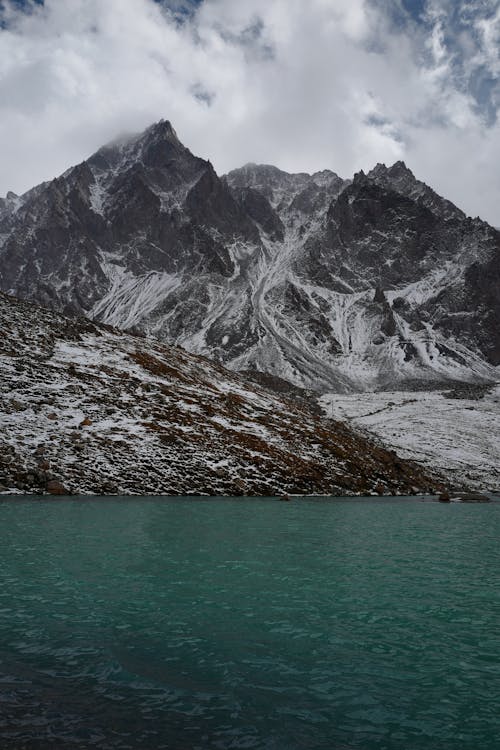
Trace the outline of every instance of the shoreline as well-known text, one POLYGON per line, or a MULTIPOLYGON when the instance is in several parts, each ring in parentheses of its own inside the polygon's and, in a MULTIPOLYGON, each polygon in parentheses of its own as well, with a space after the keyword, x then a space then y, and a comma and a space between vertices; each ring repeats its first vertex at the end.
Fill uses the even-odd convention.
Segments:
MULTIPOLYGON (((17 492, 1 492, 0 497, 0 504, 3 500, 34 501, 41 502, 49 500, 58 502, 77 501, 116 501, 125 502, 129 500, 154 501, 174 501, 178 500, 195 501, 258 501, 283 502, 284 498, 278 495, 271 496, 255 495, 200 495, 196 494, 176 495, 73 495, 29 494, 17 492)), ((468 504, 487 504, 500 502, 500 493, 487 491, 481 494, 487 499, 478 500, 474 499, 463 499, 459 496, 470 494, 460 491, 455 494, 450 493, 450 500, 441 500, 439 495, 420 494, 410 495, 332 495, 322 494, 300 495, 289 495, 288 499, 291 503, 309 501, 352 502, 373 502, 377 503, 388 502, 397 504, 402 502, 437 503, 441 505, 468 504)))

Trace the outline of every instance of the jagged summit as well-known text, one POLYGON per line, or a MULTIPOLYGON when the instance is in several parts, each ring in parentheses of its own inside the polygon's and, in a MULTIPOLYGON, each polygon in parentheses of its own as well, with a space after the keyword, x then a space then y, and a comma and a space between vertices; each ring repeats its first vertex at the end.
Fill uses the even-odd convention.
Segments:
POLYGON ((274 165, 262 163, 248 162, 241 167, 231 170, 228 174, 235 179, 244 174, 265 174, 272 175, 275 179, 300 178, 312 178, 317 177, 318 179, 334 177, 338 177, 335 172, 329 169, 320 170, 316 172, 289 172, 274 165))
POLYGON ((250 188, 260 191, 270 203, 273 208, 279 212, 291 208, 298 208, 303 204, 306 212, 317 210, 319 204, 323 208, 336 197, 346 182, 331 170, 325 170, 311 174, 303 172, 297 173, 289 173, 271 165, 249 163, 241 168, 233 170, 226 175, 228 183, 233 189, 250 188))
POLYGON ((235 184, 244 180, 257 180, 266 178, 277 182, 284 180, 302 181, 313 180, 319 183, 328 181, 334 179, 340 179, 336 173, 328 169, 321 170, 313 173, 303 172, 297 172, 291 173, 272 165, 259 163, 249 162, 242 166, 231 171, 226 175, 229 180, 235 184))
POLYGON ((368 172, 368 177, 375 178, 381 175, 388 174, 393 177, 404 176, 410 177, 415 179, 413 172, 407 166, 403 160, 398 160, 388 167, 387 167, 385 163, 378 163, 373 169, 368 172))
POLYGON ((361 169, 354 173, 352 182, 354 184, 366 182, 368 178, 369 179, 363 169, 361 169))
POLYGON ((154 162, 155 158, 161 158, 165 153, 172 156, 179 155, 192 154, 181 142, 178 137, 176 132, 168 120, 160 120, 138 136, 137 142, 150 160, 151 166, 160 166, 160 164, 154 162), (153 146, 164 151, 156 150, 151 153, 148 152, 153 146))
POLYGON ((132 327, 224 362, 233 369, 262 371, 317 390, 360 390, 420 382, 496 379, 500 357, 499 233, 480 220, 474 221, 415 177, 402 161, 388 167, 381 164, 346 181, 331 171, 291 174, 270 165, 248 164, 219 178, 210 162, 194 155, 180 142, 169 121, 160 121, 141 133, 107 146, 51 183, 37 186, 19 199, 0 200, 0 289, 65 311, 81 313, 122 328, 132 327), (375 300, 376 286, 383 290, 384 302, 375 300))
POLYGON ((179 140, 177 134, 170 121, 162 118, 158 122, 154 123, 148 128, 144 131, 144 135, 149 134, 154 134, 155 136, 163 138, 179 140))
POLYGON ((160 169, 168 167, 172 160, 191 160, 196 158, 191 153, 179 140, 175 131, 168 120, 161 120, 138 134, 126 134, 112 141, 101 148, 86 161, 91 168, 100 171, 112 170, 116 172, 134 164, 141 163, 148 167, 160 169))
POLYGON ((401 192, 408 193, 419 184, 424 184, 418 182, 412 170, 408 167, 404 161, 399 160, 388 166, 384 163, 377 163, 376 166, 367 173, 367 178, 385 185, 391 186, 401 192))
POLYGON ((98 150, 99 151, 106 149, 120 148, 128 144, 137 143, 145 143, 153 141, 166 140, 182 145, 179 140, 177 134, 169 120, 162 119, 152 124, 142 131, 136 132, 125 132, 110 141, 98 150))
POLYGON ((443 198, 423 182, 417 179, 412 171, 407 166, 404 161, 399 160, 389 167, 382 163, 378 163, 367 175, 369 179, 387 188, 395 190, 405 196, 415 200, 446 220, 455 219, 464 219, 466 214, 449 201, 443 198))
POLYGON ((377 163, 375 167, 368 171, 366 175, 368 179, 394 188, 401 192, 409 193, 418 186, 425 184, 419 182, 410 168, 401 159, 388 166, 384 163, 377 163))

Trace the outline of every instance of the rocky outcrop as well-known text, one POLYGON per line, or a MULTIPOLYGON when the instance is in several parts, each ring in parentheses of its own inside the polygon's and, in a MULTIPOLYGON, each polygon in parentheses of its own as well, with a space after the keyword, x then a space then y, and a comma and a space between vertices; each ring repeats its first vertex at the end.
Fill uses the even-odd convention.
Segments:
POLYGON ((453 204, 435 193, 431 188, 421 181, 416 179, 413 173, 403 161, 398 161, 388 168, 385 164, 378 164, 367 174, 370 180, 387 189, 394 190, 400 194, 405 196, 424 206, 441 219, 448 220, 456 220, 460 221, 466 218, 465 214, 453 204))
POLYGON ((283 224, 277 213, 273 208, 264 194, 250 187, 245 187, 241 188, 235 187, 232 191, 243 209, 249 217, 253 219, 260 228, 269 238, 272 242, 282 242, 284 239, 285 229, 283 224))
POLYGON ((440 494, 438 500, 443 503, 447 503, 456 502, 474 504, 492 502, 488 496, 481 493, 471 492, 461 492, 463 491, 456 492, 452 490, 440 494))

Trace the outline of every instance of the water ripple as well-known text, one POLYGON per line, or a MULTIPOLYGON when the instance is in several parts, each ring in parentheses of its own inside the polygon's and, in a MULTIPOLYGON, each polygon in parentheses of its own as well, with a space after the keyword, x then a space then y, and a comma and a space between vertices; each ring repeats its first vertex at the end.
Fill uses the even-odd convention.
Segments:
POLYGON ((265 750, 496 750, 500 729, 500 666, 499 505, 467 507, 411 503, 360 503, 308 501, 284 504, 254 500, 196 502, 191 500, 35 503, 19 501, 1 504, 0 559, 0 743, 1 749, 98 748, 104 750, 246 748, 265 750))

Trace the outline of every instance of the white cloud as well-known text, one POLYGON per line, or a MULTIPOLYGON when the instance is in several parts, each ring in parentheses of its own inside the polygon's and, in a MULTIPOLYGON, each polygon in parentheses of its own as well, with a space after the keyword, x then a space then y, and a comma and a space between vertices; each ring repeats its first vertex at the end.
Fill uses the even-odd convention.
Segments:
POLYGON ((400 29, 391 24, 382 4, 364 0, 246 0, 206 0, 189 22, 180 25, 173 13, 150 0, 47 0, 29 16, 6 4, 7 28, 0 32, 0 194, 9 189, 19 192, 68 168, 120 132, 139 130, 163 116, 171 120, 181 139, 198 155, 211 159, 220 173, 249 161, 272 162, 285 169, 311 171, 328 167, 347 177, 359 169, 404 158, 417 175, 470 212, 500 225, 500 176, 496 164, 500 151, 500 130, 487 124, 475 100, 456 75, 456 55, 472 47, 495 72, 499 19, 493 14, 482 14, 469 34, 462 28, 460 42, 452 51, 446 41, 447 1, 435 0, 428 16, 428 31, 414 23, 400 29), (480 51, 472 41, 472 31, 481 42, 480 51))
POLYGON ((496 12, 486 17, 479 17, 475 25, 480 34, 485 58, 491 70, 497 73, 500 72, 500 55, 499 51, 500 31, 500 7, 497 7, 496 12))

